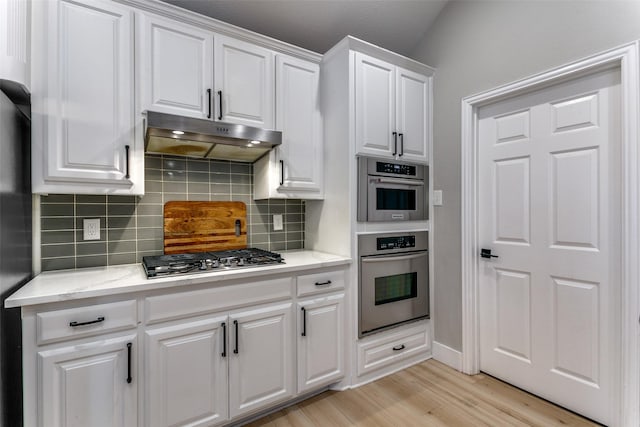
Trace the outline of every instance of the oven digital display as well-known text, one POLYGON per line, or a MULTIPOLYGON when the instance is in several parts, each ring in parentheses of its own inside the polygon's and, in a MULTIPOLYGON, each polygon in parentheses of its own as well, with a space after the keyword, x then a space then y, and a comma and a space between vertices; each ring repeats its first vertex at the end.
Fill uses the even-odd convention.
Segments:
POLYGON ((396 210, 405 211, 409 210, 414 211, 416 208, 416 190, 411 190, 392 188, 376 188, 376 210, 396 210))
POLYGON ((413 272, 375 278, 375 304, 376 306, 380 305, 418 297, 417 296, 417 272, 413 272))
POLYGON ((388 237, 382 238, 376 238, 377 250, 384 250, 400 248, 415 248, 415 235, 409 235, 407 236, 388 237))
POLYGON ((390 163, 380 162, 376 162, 376 171, 379 173, 387 173, 397 175, 416 176, 416 166, 390 163))

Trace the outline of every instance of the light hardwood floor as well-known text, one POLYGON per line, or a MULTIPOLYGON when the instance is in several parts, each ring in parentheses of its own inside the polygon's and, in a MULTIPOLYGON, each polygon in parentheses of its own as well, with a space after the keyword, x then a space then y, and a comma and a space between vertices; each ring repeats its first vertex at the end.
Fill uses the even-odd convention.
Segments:
POLYGON ((430 360, 356 389, 340 392, 329 391, 253 422, 249 426, 281 427, 288 426, 364 426, 368 427, 383 426, 545 426, 594 426, 599 425, 484 374, 469 376, 460 373, 434 360, 430 360))

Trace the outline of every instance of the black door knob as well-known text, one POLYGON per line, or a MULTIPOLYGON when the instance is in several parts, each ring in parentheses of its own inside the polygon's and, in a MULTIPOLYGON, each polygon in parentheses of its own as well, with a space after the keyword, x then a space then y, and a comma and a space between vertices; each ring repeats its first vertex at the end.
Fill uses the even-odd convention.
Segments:
POLYGON ((483 248, 482 250, 481 248, 481 257, 484 258, 494 258, 492 257, 498 258, 498 256, 496 255, 492 255, 491 253, 491 249, 487 249, 483 248))

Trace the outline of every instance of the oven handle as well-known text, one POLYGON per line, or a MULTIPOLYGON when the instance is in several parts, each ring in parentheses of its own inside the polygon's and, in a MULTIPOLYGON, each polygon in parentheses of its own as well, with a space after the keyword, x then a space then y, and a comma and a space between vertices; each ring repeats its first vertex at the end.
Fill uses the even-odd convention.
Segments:
POLYGON ((413 253, 405 255, 398 255, 400 256, 395 255, 375 256, 365 256, 361 257, 361 261, 364 263, 387 262, 392 261, 400 261, 413 259, 425 256, 428 251, 423 251, 418 253, 413 253))
POLYGON ((410 186, 424 186, 424 182, 420 181, 406 180, 402 179, 386 178, 372 178, 370 182, 375 183, 379 183, 400 184, 410 186))

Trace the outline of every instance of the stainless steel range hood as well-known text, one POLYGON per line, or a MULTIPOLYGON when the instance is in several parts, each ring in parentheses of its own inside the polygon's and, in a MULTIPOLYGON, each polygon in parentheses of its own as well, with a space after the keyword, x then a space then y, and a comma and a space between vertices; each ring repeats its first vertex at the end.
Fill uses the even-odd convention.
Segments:
POLYGON ((268 130, 241 125, 217 122, 209 120, 192 118, 150 111, 147 111, 145 125, 145 152, 157 154, 167 154, 192 157, 238 161, 243 162, 254 162, 276 146, 280 145, 282 140, 282 133, 278 131, 268 130))

